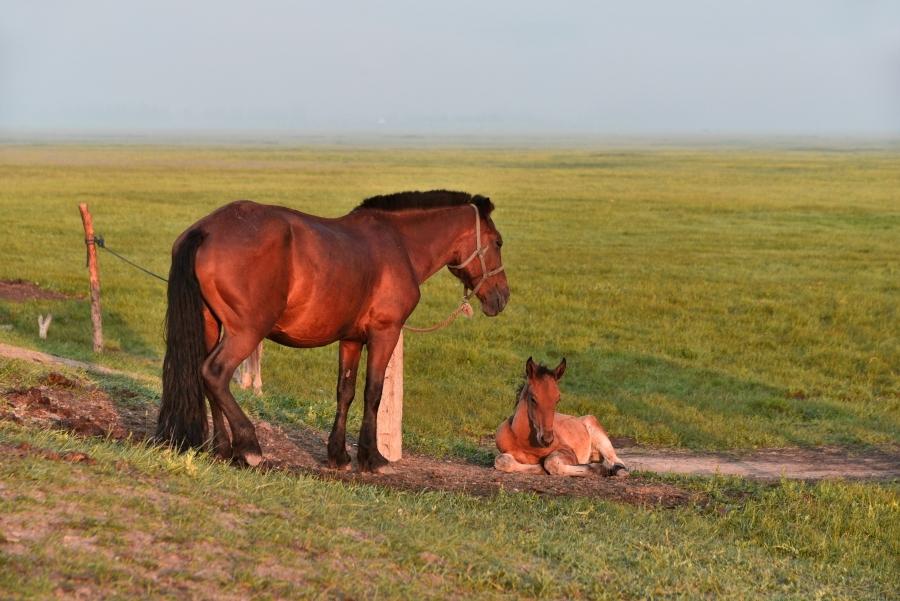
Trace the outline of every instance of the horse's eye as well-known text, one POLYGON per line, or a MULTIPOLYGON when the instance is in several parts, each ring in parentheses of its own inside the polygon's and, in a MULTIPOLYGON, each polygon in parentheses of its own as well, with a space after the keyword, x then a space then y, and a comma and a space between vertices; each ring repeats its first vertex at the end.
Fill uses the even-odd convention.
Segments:
POLYGON ((497 247, 497 248, 501 248, 503 244, 502 240, 498 239, 495 243, 497 247))

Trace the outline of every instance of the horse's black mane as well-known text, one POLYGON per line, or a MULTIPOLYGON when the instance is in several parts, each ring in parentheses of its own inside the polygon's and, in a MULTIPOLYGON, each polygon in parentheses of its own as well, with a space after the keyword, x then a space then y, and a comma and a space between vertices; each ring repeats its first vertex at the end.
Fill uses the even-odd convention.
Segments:
POLYGON ((482 217, 487 218, 495 207, 489 198, 479 195, 473 195, 463 192, 443 190, 433 190, 431 191, 409 191, 386 195, 380 195, 367 198, 353 210, 357 211, 367 209, 373 209, 387 211, 398 211, 412 209, 425 209, 457 206, 474 203, 482 217))

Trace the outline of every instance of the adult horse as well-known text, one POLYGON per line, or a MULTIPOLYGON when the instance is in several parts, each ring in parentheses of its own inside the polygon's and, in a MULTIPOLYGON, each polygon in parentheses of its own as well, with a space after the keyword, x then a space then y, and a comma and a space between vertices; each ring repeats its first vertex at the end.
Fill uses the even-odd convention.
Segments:
POLYGON ((404 324, 420 299, 420 284, 445 265, 480 301, 485 315, 496 316, 508 302, 509 290, 501 259, 501 237, 491 218, 493 203, 484 196, 442 191, 409 192, 369 198, 344 217, 328 219, 281 207, 240 200, 220 208, 188 228, 174 243, 169 281, 162 398, 156 438, 180 448, 201 447, 208 436, 204 391, 209 400, 213 424, 212 449, 220 456, 255 466, 263 459, 254 427, 228 389, 234 371, 265 337, 290 347, 317 347, 340 341, 336 416, 328 443, 328 466, 349 469, 351 460, 346 450, 346 418, 353 396, 362 347, 367 346, 365 402, 357 459, 361 471, 380 471, 387 463, 376 447, 377 414, 387 364, 404 324), (227 418, 231 440, 224 426, 227 418))

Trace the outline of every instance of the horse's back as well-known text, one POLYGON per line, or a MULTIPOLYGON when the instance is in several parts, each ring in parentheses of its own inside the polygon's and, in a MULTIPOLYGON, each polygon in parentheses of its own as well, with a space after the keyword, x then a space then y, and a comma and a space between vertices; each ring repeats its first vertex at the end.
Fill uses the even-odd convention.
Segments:
POLYGON ((217 209, 187 230, 199 229, 205 237, 196 257, 195 270, 205 299, 220 321, 251 322, 266 330, 265 335, 290 346, 317 346, 347 337, 360 337, 364 328, 361 316, 367 312, 385 271, 386 256, 398 245, 391 243, 392 232, 381 222, 348 216, 336 219, 317 217, 287 208, 246 201, 236 201, 217 209))

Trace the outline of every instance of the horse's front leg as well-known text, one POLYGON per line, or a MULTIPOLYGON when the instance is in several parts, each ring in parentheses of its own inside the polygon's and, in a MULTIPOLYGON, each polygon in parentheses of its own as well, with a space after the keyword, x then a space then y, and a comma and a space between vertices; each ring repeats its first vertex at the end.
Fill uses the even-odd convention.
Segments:
POLYGON ((360 342, 348 341, 341 341, 339 345, 339 363, 337 387, 336 393, 337 399, 337 407, 335 419, 328 443, 328 456, 327 463, 328 467, 338 469, 349 469, 351 465, 351 459, 346 449, 346 421, 349 408, 354 398, 357 375, 362 346, 360 342))
POLYGON ((388 462, 377 449, 377 415, 381 399, 386 368, 400 335, 399 327, 392 330, 379 332, 371 334, 367 343, 366 383, 364 400, 365 404, 362 425, 359 438, 357 460, 360 471, 382 473, 389 472, 388 462))

